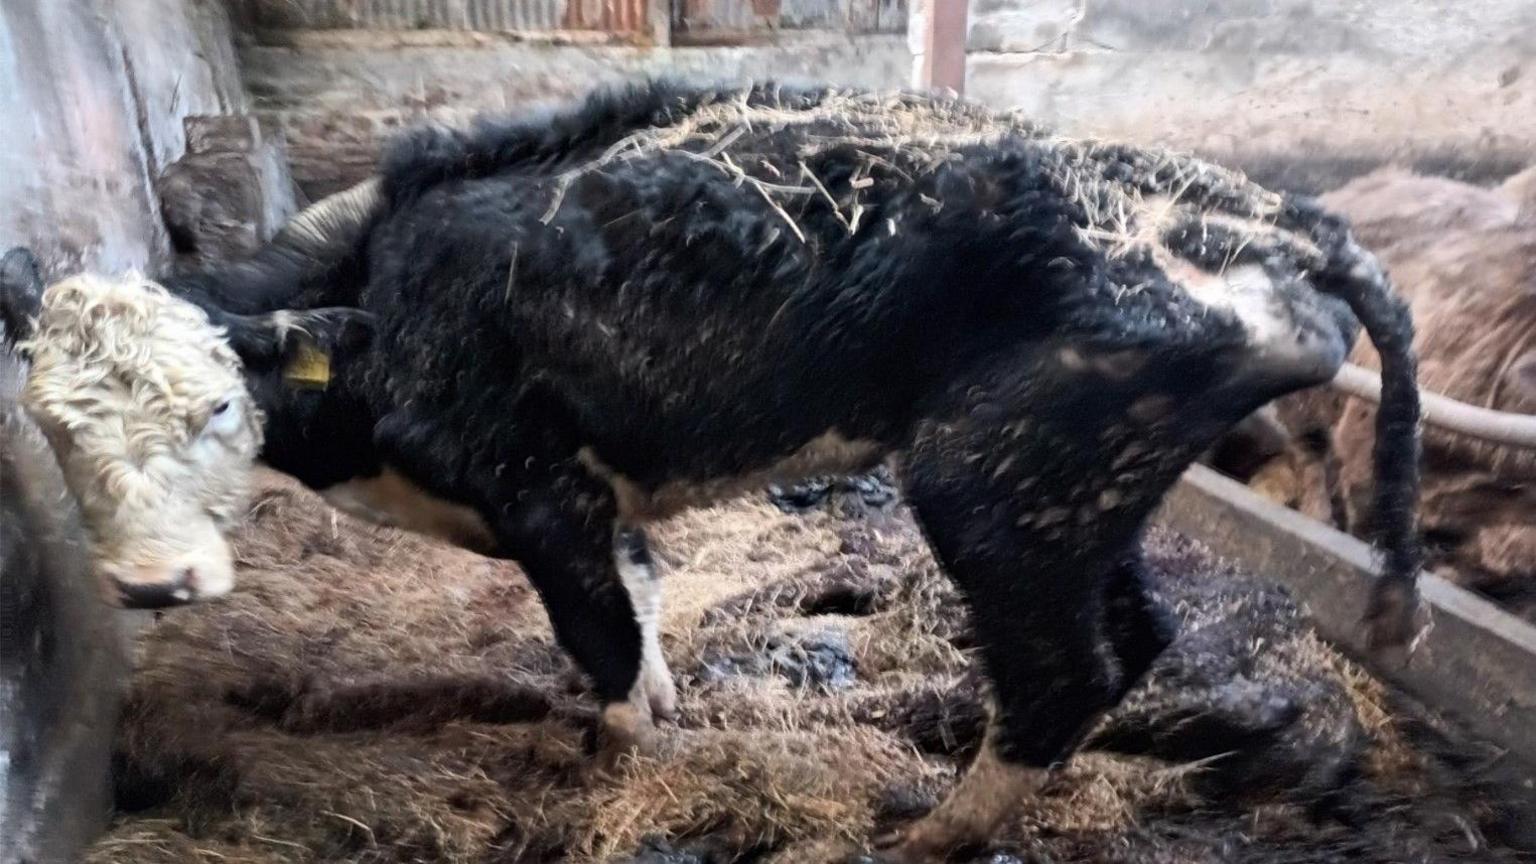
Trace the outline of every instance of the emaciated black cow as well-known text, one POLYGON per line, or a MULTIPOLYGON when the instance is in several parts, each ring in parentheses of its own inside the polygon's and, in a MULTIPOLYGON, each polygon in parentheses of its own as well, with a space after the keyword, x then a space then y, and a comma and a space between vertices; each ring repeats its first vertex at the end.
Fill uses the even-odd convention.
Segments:
MULTIPOLYGON (((1362 322, 1385 359, 1377 512, 1388 568, 1369 616, 1381 644, 1413 639, 1419 552, 1413 525, 1418 418, 1408 315, 1343 224, 1305 199, 1278 196, 1198 161, 1116 145, 1062 141, 1013 116, 916 96, 760 87, 694 88, 657 84, 601 93, 574 110, 462 132, 425 129, 394 141, 376 179, 303 215, 251 263, 154 287, 80 277, 50 288, 41 305, 28 405, 52 431, 78 495, 112 495, 110 479, 169 457, 140 493, 146 503, 196 500, 265 434, 264 459, 364 511, 410 515, 430 496, 436 520, 464 517, 492 553, 519 561, 542 595, 559 639, 594 683, 613 754, 646 742, 654 714, 671 710, 672 686, 654 637, 657 602, 642 531, 645 521, 773 479, 862 469, 894 456, 906 494, 943 567, 962 588, 992 684, 994 716, 982 754, 946 802, 906 833, 891 855, 919 860, 985 835, 1135 682, 1169 641, 1169 630, 1144 595, 1137 536, 1165 490, 1223 432, 1275 396, 1332 379, 1362 322), (247 389, 184 386, 190 346, 221 333, 179 314, 185 299, 204 310, 242 361, 247 389), (91 424, 111 414, 115 428, 169 429, 150 457, 91 424), (92 353, 91 344, 153 345, 168 332, 184 334, 161 348, 92 353), (249 434, 230 414, 263 419, 249 434)), ((203 597, 199 564, 166 566, 177 555, 113 566, 112 579, 129 601, 203 597)), ((217 344, 204 350, 217 381, 228 365, 217 344)), ((221 485, 214 522, 235 492, 221 485)))

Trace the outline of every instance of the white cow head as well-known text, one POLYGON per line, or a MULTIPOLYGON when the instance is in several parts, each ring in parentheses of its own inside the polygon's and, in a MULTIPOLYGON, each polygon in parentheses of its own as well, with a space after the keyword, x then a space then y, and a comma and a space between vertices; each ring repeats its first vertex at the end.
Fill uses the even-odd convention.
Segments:
POLYGON ((368 315, 353 309, 284 310, 256 316, 232 315, 213 307, 213 315, 140 276, 113 279, 82 274, 55 284, 42 293, 30 339, 20 344, 32 363, 21 401, 47 436, 80 509, 90 543, 90 557, 106 600, 129 607, 152 608, 219 596, 234 587, 233 559, 226 535, 244 516, 255 462, 263 443, 265 417, 257 392, 280 409, 292 386, 312 385, 317 362, 323 372, 338 350, 358 351, 371 333, 368 315))
POLYGON ((232 555, 224 535, 245 512, 252 466, 262 444, 262 415, 249 397, 237 355, 202 310, 142 278, 110 279, 81 275, 53 285, 43 295, 35 332, 24 346, 32 365, 22 402, 48 438, 87 525, 91 559, 107 599, 131 607, 163 606, 228 593, 234 582, 232 555))
POLYGON ((284 310, 306 273, 326 273, 357 247, 382 201, 377 180, 370 180, 305 209, 248 261, 197 276, 174 292, 141 277, 109 278, 81 274, 43 289, 38 262, 28 249, 12 249, 0 258, 0 341, 20 343, 32 366, 21 401, 47 435, 86 523, 94 566, 108 601, 136 607, 162 606, 225 594, 233 585, 232 557, 225 535, 245 512, 253 465, 263 443, 264 406, 278 412, 315 406, 316 398, 298 396, 290 383, 303 387, 328 374, 330 360, 365 348, 372 334, 371 316, 352 308, 284 310), (232 297, 245 306, 278 310, 249 316, 225 311, 219 297, 232 297))

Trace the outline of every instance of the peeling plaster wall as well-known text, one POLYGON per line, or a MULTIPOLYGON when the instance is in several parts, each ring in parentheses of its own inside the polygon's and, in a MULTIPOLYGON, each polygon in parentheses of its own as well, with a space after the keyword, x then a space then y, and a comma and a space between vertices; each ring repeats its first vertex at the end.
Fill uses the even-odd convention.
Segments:
POLYGON ((1475 179, 1494 179, 1536 161, 1536 3, 1529 0, 1069 0, 972 0, 968 41, 967 94, 998 106, 1021 107, 1071 133, 1113 136, 1189 149, 1242 166, 1263 179, 1297 188, 1326 188, 1389 161, 1475 179))
MULTIPOLYGON (((163 225, 159 184, 167 169, 187 152, 185 122, 256 112, 268 125, 271 148, 287 137, 296 175, 310 194, 325 194, 372 170, 379 139, 402 125, 427 119, 460 120, 479 110, 512 110, 539 101, 576 95, 599 82, 645 74, 675 73, 707 78, 820 78, 877 88, 905 85, 910 59, 901 34, 800 33, 744 45, 680 48, 541 42, 507 34, 441 30, 289 29, 253 26, 245 0, 0 0, 0 159, 0 250, 23 243, 37 250, 55 273, 86 267, 114 271, 136 268, 157 271, 171 261, 172 236, 163 225)), ((292 206, 284 176, 260 182, 268 209, 280 215, 292 206)), ((236 196, 210 209, 190 200, 177 202, 191 222, 224 219, 236 196)), ((199 171, 216 170, 219 154, 207 154, 199 171)), ((262 226, 277 217, 264 212, 262 226)))
POLYGON ((148 267, 164 260, 169 248, 153 184, 160 172, 186 150, 182 119, 191 114, 217 114, 245 110, 245 96, 240 85, 227 13, 217 0, 0 0, 0 114, 7 130, 0 138, 0 250, 22 244, 33 246, 56 270, 84 266, 113 270, 148 267))

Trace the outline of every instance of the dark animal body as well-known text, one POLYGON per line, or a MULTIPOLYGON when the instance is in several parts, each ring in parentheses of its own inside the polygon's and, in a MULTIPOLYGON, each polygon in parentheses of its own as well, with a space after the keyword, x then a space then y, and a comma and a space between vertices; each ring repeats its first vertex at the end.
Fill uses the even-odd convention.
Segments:
POLYGON ((609 731, 643 737, 642 634, 647 622, 626 571, 648 571, 643 522, 772 479, 867 468, 890 456, 938 558, 968 600, 995 702, 988 759, 904 847, 919 857, 985 829, 1021 766, 1043 770, 1068 756, 1096 717, 1119 701, 1169 641, 1167 626, 1142 594, 1137 535, 1165 489, 1229 427, 1272 398, 1331 378, 1362 320, 1389 360, 1378 512, 1396 578, 1377 612, 1389 616, 1412 606, 1415 394, 1407 317, 1342 225, 1305 200, 1276 197, 1216 168, 1128 147, 1064 143, 1015 118, 919 97, 757 87, 722 91, 660 84, 597 95, 578 109, 467 133, 425 130, 398 139, 346 230, 298 232, 238 268, 166 282, 228 326, 268 418, 265 460, 316 487, 387 470, 482 519, 495 554, 519 560, 542 595, 559 638, 611 709, 609 731), (366 313, 371 339, 306 318, 307 338, 246 318, 278 308, 351 307, 366 313), (318 339, 334 366, 324 389, 295 389, 282 381, 296 345, 318 339), (1227 292, 1226 270, 1244 268, 1263 284, 1246 305, 1193 290, 1194 281, 1227 292))
MULTIPOLYGON (((110 754, 120 688, 126 672, 125 647, 111 610, 96 601, 85 557, 80 522, 44 437, 16 402, 26 368, 22 359, 0 345, 0 658, 0 838, 0 864, 72 860, 104 823, 111 806, 110 754)), ((36 275, 9 256, 0 266, 0 288, 10 287, 11 279, 36 275)))

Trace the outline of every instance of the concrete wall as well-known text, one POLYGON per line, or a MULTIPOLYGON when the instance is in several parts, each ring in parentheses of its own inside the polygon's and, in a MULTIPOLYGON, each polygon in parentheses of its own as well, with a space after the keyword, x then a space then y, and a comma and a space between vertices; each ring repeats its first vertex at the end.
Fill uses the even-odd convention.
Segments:
POLYGON ((0 112, 7 132, 0 136, 0 249, 19 244, 33 245, 56 270, 84 265, 113 269, 149 266, 165 258, 169 244, 160 220, 154 178, 184 151, 183 117, 243 110, 246 101, 236 69, 228 16, 217 0, 0 0, 0 112))
MULTIPOLYGON (((921 44, 896 35, 794 34, 746 45, 697 47, 578 44, 467 30, 259 29, 236 35, 223 0, 0 0, 0 209, 0 247, 28 242, 57 266, 152 267, 168 258, 170 239, 161 221, 156 180, 186 149, 184 117, 253 113, 288 142, 296 179, 312 197, 340 188, 371 170, 381 136, 423 118, 460 121, 477 110, 512 111, 535 102, 573 96, 602 81, 664 73, 720 78, 808 78, 875 87, 909 86, 921 44)), ((972 0, 967 91, 992 104, 1026 109, 1072 133, 1107 135, 1192 149, 1248 169, 1263 180, 1297 188, 1323 188, 1388 160, 1476 179, 1497 177, 1530 163, 1536 134, 1536 1, 1504 0, 972 0)))
POLYGON ((874 87, 907 86, 911 61, 904 35, 807 34, 761 45, 689 47, 590 46, 519 40, 496 34, 444 31, 292 30, 264 32, 241 48, 242 69, 258 115, 269 128, 280 129, 286 138, 295 180, 312 199, 354 182, 373 167, 379 138, 400 127, 428 119, 461 122, 479 111, 512 111, 547 100, 572 98, 600 83, 648 75, 671 74, 710 79, 764 78, 817 79, 874 87))
POLYGON ((1271 182, 1316 189, 1389 160, 1476 179, 1501 176, 1533 161, 1536 138, 1536 2, 1519 0, 972 0, 966 92, 989 103, 1024 108, 1072 133, 1108 135, 1170 145, 1237 163, 1271 182))

